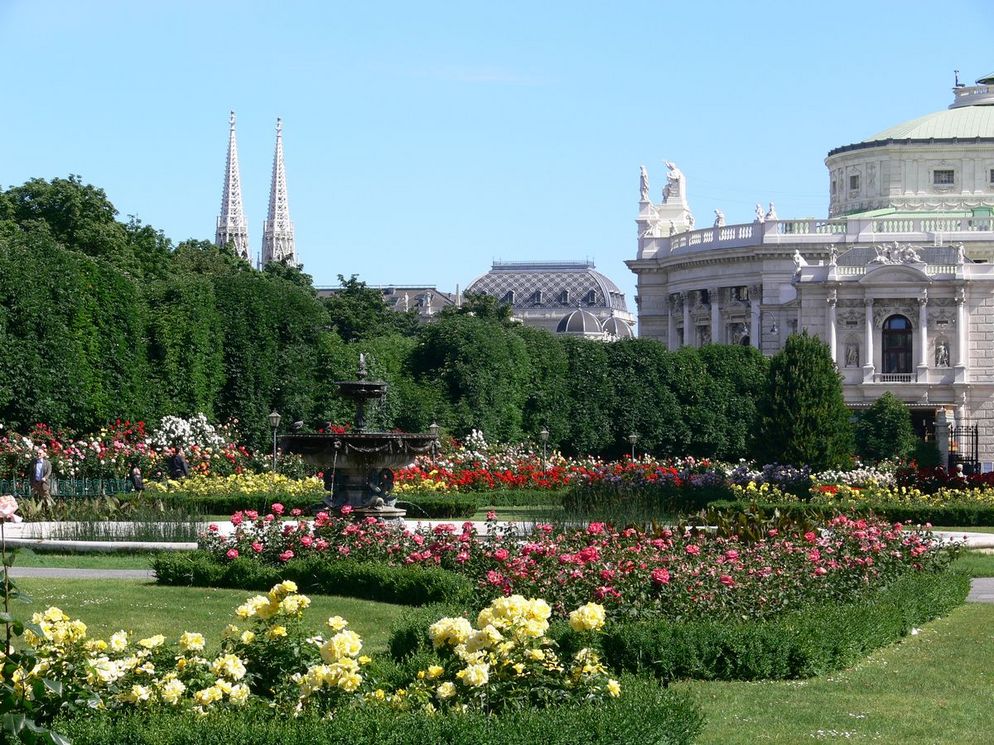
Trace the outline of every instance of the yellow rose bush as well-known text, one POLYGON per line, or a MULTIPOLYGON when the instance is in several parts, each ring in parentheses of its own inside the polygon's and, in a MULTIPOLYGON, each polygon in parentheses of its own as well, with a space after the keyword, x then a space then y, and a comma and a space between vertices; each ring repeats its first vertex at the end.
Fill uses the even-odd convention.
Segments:
MULTIPOLYGON (((443 618, 430 626, 429 633, 440 662, 421 670, 409 686, 390 692, 378 689, 367 694, 365 699, 399 709, 425 711, 473 711, 494 712, 530 706, 537 707, 576 701, 595 701, 620 695, 621 687, 602 663, 598 652, 590 646, 581 649, 571 658, 563 659, 554 643, 547 635, 552 608, 544 600, 513 595, 497 599, 479 613, 475 626, 465 617, 443 618)), ((577 630, 593 634, 603 628, 605 609, 596 603, 589 603, 570 614, 579 621, 577 630)))
MULTIPOLYGON (((311 601, 290 581, 283 581, 264 594, 250 597, 235 610, 236 622, 228 626, 219 645, 212 646, 202 633, 188 629, 175 640, 156 634, 140 638, 122 629, 106 639, 90 638, 86 624, 55 607, 35 614, 22 635, 28 654, 3 658, 3 674, 16 710, 33 712, 42 723, 60 714, 92 709, 110 712, 147 711, 187 711, 201 716, 254 704, 274 707, 283 714, 328 716, 347 706, 385 706, 400 710, 434 713, 474 711, 492 713, 511 709, 603 700, 621 695, 621 687, 604 666, 593 644, 564 657, 547 634, 552 610, 547 601, 515 595, 498 598, 478 614, 475 624, 464 618, 442 618, 429 629, 438 658, 404 687, 379 688, 366 672, 372 660, 363 653, 363 640, 340 615, 327 619, 324 633, 312 635, 303 627, 303 616, 311 601)), ((605 623, 605 608, 590 602, 570 613, 570 624, 578 632, 595 637, 605 623)))

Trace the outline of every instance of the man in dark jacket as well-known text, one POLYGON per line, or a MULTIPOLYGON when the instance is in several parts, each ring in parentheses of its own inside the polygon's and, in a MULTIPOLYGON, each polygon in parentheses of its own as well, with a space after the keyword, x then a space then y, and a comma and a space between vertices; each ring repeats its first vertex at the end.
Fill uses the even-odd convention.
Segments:
POLYGON ((176 448, 169 462, 169 472, 172 479, 178 480, 189 476, 189 465, 186 459, 182 448, 176 448))

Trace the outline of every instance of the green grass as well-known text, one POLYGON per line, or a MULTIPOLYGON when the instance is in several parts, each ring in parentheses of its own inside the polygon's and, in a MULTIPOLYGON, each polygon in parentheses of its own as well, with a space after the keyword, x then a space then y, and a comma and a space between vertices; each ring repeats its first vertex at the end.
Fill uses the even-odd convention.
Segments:
MULTIPOLYGON (((23 578, 16 581, 19 588, 31 598, 30 604, 14 603, 12 609, 18 618, 29 618, 31 613, 55 605, 71 616, 80 618, 87 624, 89 637, 104 637, 122 628, 143 636, 161 633, 174 640, 186 630, 204 633, 211 648, 216 648, 224 627, 237 621, 233 610, 254 592, 200 588, 162 587, 138 581, 114 580, 67 580, 23 578)), ((339 597, 311 596, 312 605, 305 613, 305 619, 317 634, 325 621, 331 615, 340 615, 348 620, 352 628, 363 637, 366 650, 385 652, 389 627, 406 609, 401 606, 339 597)))
POLYGON ((947 531, 957 533, 994 533, 994 526, 945 527, 939 526, 934 526, 932 530, 939 531, 947 531))
POLYGON ((692 692, 703 706, 708 720, 699 744, 796 743, 817 741, 871 741, 904 745, 926 745, 994 742, 994 718, 990 717, 991 696, 990 671, 994 666, 994 605, 968 603, 945 618, 927 625, 921 633, 877 652, 852 669, 805 681, 739 683, 685 682, 674 684, 675 689, 692 692))
POLYGON ((966 572, 972 577, 994 577, 994 554, 971 550, 965 550, 959 555, 953 565, 956 569, 966 572))
POLYGON ((496 512, 497 520, 511 522, 526 522, 561 521, 564 513, 561 506, 551 505, 529 505, 507 506, 498 505, 481 507, 471 519, 478 521, 486 520, 488 512, 496 512))
POLYGON ((65 554, 59 553, 36 552, 29 549, 19 549, 15 556, 14 567, 109 569, 151 569, 151 555, 146 553, 113 553, 97 552, 65 554))

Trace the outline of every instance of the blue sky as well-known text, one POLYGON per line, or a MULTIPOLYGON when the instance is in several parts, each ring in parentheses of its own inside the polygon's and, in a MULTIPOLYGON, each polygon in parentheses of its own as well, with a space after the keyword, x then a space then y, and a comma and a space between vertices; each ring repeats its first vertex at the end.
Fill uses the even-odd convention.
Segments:
POLYGON ((212 239, 220 202, 229 110, 236 110, 244 200, 252 244, 258 252, 267 204, 277 115, 283 118, 289 195, 299 257, 320 286, 354 273, 370 284, 433 284, 451 292, 487 270, 492 260, 589 259, 622 287, 632 308, 635 280, 622 261, 634 257, 639 165, 648 166, 655 201, 665 181, 663 159, 680 164, 698 223, 707 225, 720 207, 730 223, 751 221, 754 203, 775 201, 780 217, 823 217, 827 211, 827 179, 823 161, 828 150, 949 105, 954 68, 967 83, 994 70, 990 44, 994 7, 990 0, 822 2, 533 2, 205 2, 0 0, 0 43, 8 71, 0 98, 5 115, 0 143, 0 185, 75 174, 104 189, 123 217, 134 214, 177 241, 190 237, 212 239))

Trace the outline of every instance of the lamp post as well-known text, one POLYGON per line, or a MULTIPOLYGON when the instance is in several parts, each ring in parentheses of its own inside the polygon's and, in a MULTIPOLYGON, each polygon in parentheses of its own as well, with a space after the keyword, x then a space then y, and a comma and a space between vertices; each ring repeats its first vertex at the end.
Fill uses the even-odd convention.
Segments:
POLYGON ((276 470, 277 452, 277 432, 281 419, 281 415, 274 409, 268 417, 269 423, 273 431, 272 471, 275 475, 276 470))
POLYGON ((542 456, 543 472, 548 471, 547 462, 547 443, 549 436, 549 432, 546 427, 544 427, 539 433, 539 438, 542 444, 542 456))
POLYGON ((628 435, 627 439, 631 446, 631 458, 634 462, 635 456, 635 445, 638 438, 637 433, 633 432, 628 435))

